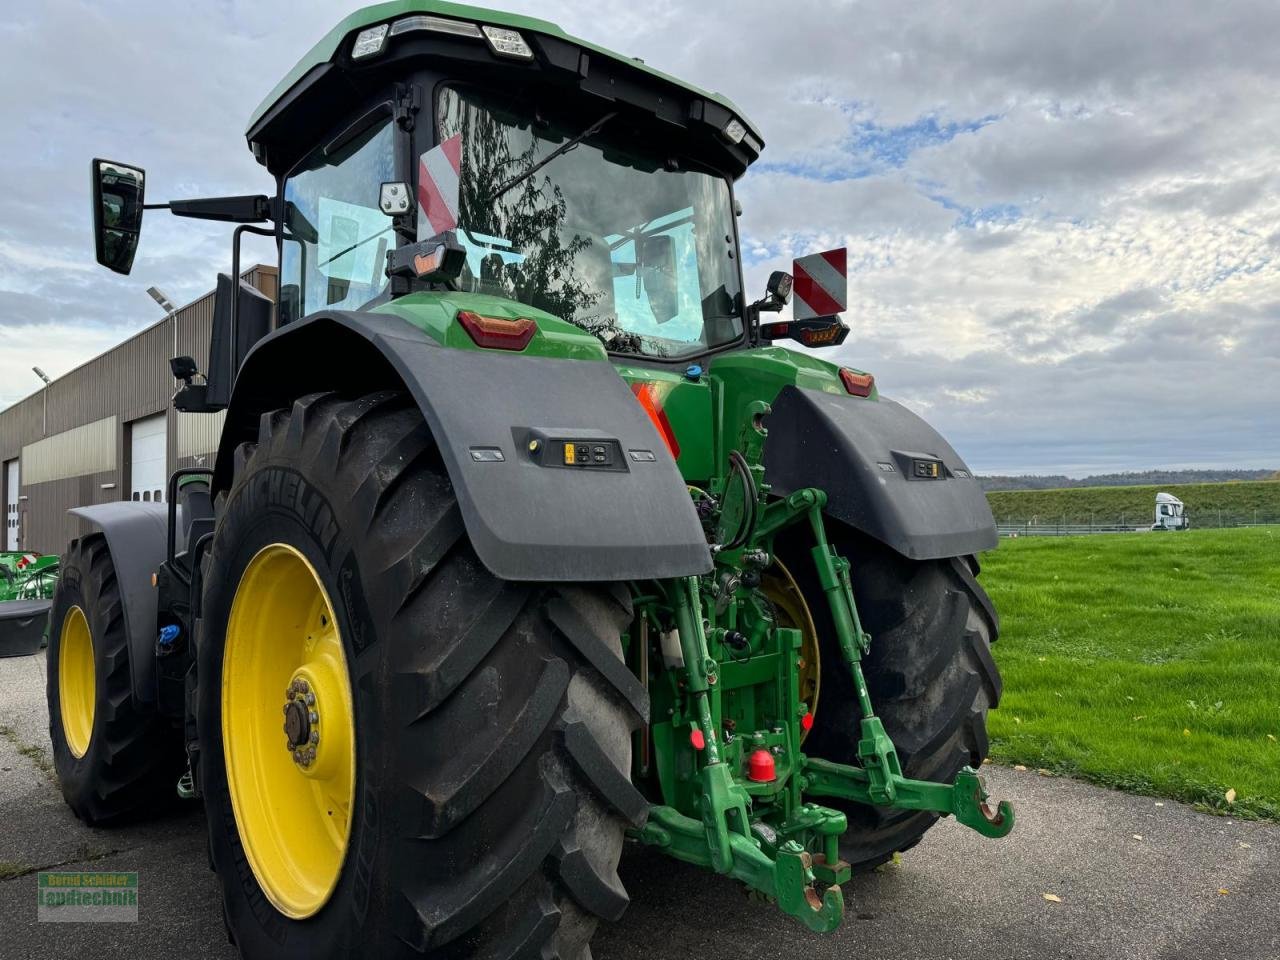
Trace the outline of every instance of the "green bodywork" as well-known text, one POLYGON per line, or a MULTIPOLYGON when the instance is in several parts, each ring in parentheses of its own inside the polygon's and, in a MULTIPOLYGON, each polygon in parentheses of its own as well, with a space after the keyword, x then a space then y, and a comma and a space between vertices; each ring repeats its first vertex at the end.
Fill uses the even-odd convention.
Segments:
POLYGON ((24 565, 23 558, 30 556, 30 552, 0 552, 0 601, 47 599, 52 597, 58 576, 59 557, 55 555, 37 556, 35 560, 24 565))

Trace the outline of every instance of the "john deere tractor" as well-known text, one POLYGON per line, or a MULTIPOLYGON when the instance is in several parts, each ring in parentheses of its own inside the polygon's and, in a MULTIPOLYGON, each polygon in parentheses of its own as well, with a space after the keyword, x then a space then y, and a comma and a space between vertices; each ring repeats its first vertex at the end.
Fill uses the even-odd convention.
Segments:
POLYGON ((532 19, 431 0, 397 0, 354 13, 321 40, 252 114, 246 140, 275 182, 275 194, 146 203, 141 168, 94 160, 94 215, 99 262, 121 273, 130 270, 145 208, 236 224, 230 274, 219 278, 207 371, 176 357, 177 410, 225 416, 214 467, 177 470, 166 503, 113 503, 78 510, 93 531, 69 545, 51 615, 48 695, 57 771, 73 811, 94 825, 135 817, 179 795, 202 798, 229 935, 245 957, 587 958, 597 921, 619 919, 629 900, 616 868, 628 840, 739 882, 814 931, 840 924, 849 877, 911 847, 942 816, 995 838, 1013 828, 1011 809, 989 804, 976 772, 987 751, 986 716, 1001 691, 990 649, 999 621, 977 580, 977 554, 997 543, 981 489, 956 452, 915 414, 878 394, 873 377, 777 343, 836 344, 848 333, 839 316, 766 321, 786 304, 793 277, 776 272, 759 300, 745 294, 734 185, 763 150, 761 134, 731 102, 532 19), (239 241, 246 231, 275 239, 281 288, 275 304, 240 280, 239 241))

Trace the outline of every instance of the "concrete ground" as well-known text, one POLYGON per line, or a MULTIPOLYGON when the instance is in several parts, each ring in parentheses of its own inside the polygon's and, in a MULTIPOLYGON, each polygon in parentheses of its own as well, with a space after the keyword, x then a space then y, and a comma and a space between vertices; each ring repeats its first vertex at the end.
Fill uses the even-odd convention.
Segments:
MULTIPOLYGON (((812 936, 770 906, 747 898, 738 885, 643 849, 629 848, 620 871, 634 901, 622 922, 602 929, 594 942, 596 960, 792 958, 954 960, 1112 960, 1280 960, 1280 827, 1208 816, 1172 802, 1119 794, 1071 781, 989 766, 985 773, 994 797, 1014 800, 1019 822, 1011 837, 993 842, 945 821, 898 864, 846 884, 847 921, 835 935, 812 936)), ((197 804, 159 823, 108 831, 84 828, 64 806, 49 766, 44 655, 0 661, 0 879, 0 942, 0 958, 99 957, 235 957, 224 936, 217 888, 206 862, 203 819, 197 804), (35 870, 48 868, 139 871, 140 920, 135 924, 43 924, 36 922, 35 870)))

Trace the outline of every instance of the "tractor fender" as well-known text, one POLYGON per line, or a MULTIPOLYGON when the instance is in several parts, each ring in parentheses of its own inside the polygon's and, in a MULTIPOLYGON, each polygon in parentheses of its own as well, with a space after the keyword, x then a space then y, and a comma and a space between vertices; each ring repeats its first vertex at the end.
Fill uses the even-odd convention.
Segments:
MULTIPOLYGON (((128 643, 130 676, 135 700, 149 705, 157 700, 155 649, 157 634, 157 591, 151 579, 166 558, 167 504, 121 501, 74 508, 68 512, 85 520, 104 535, 118 582, 128 643)), ((177 527, 181 529, 180 507, 177 527)))
POLYGON ((929 424, 900 404, 884 398, 871 400, 788 386, 781 391, 764 422, 768 432, 764 450, 765 477, 775 492, 784 495, 806 487, 818 487, 828 494, 826 513, 911 559, 922 560, 973 554, 996 547, 998 540, 989 504, 978 482, 953 448, 929 424), (913 464, 918 457, 942 461, 939 479, 916 478, 913 464))
POLYGON ((373 312, 325 311, 277 329, 255 345, 238 373, 220 444, 213 483, 215 493, 230 488, 234 451, 242 441, 257 439, 260 415, 311 392, 336 388, 351 396, 374 389, 407 389, 417 403, 436 442, 456 494, 469 538, 481 562, 498 578, 531 581, 611 581, 702 574, 713 567, 708 545, 687 488, 659 433, 611 364, 601 361, 549 358, 495 350, 447 349, 403 319, 373 312), (563 449, 566 439, 609 450, 610 465, 565 466, 563 449))

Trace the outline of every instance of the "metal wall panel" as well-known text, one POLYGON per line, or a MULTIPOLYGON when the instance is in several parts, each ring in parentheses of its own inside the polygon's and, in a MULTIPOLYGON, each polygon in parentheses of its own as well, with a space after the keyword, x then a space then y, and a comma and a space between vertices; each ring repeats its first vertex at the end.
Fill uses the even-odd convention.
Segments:
POLYGON ((117 438, 118 422, 116 417, 107 417, 62 432, 23 447, 21 457, 21 472, 24 485, 31 486, 50 481, 115 470, 117 463, 117 438))
POLYGON ((28 498, 20 504, 22 541, 21 548, 47 554, 62 554, 70 540, 87 535, 92 530, 88 522, 67 513, 71 507, 121 500, 117 473, 106 472, 64 479, 23 487, 23 495, 28 498))

